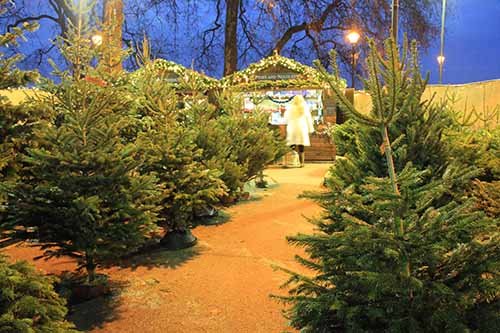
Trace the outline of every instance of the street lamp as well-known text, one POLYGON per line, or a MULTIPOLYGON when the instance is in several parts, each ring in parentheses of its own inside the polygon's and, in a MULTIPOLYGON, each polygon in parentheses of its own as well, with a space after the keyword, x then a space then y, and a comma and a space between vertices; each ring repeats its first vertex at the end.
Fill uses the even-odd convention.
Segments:
POLYGON ((443 55, 439 55, 437 58, 437 60, 439 67, 439 83, 442 84, 443 68, 445 60, 445 57, 443 55))
POLYGON ((347 41, 351 44, 352 52, 352 60, 351 67, 352 65, 351 71, 352 69, 351 78, 351 83, 353 89, 355 86, 355 73, 357 56, 356 55, 356 51, 355 47, 358 42, 360 38, 360 34, 356 31, 355 32, 354 30, 349 32, 346 36, 347 41))
POLYGON ((442 84, 443 72, 443 67, 445 59, 444 54, 445 29, 446 9, 446 0, 442 0, 442 9, 441 24, 440 53, 438 57, 437 58, 439 66, 439 83, 442 84))
POLYGON ((360 38, 360 34, 356 31, 352 31, 348 33, 347 36, 346 36, 350 44, 356 44, 358 42, 360 38))
POLYGON ((102 34, 98 33, 94 35, 91 38, 92 45, 93 45, 97 47, 101 46, 103 42, 103 38, 102 34))

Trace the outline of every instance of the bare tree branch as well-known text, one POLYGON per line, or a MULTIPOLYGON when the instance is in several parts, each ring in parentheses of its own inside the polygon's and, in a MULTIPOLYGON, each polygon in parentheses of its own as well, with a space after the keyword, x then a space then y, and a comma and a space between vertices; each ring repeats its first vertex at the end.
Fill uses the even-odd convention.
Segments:
POLYGON ((287 31, 283 35, 276 43, 272 51, 273 53, 275 50, 279 53, 295 34, 305 31, 307 29, 311 29, 317 31, 321 31, 324 24, 329 15, 333 12, 338 5, 337 1, 333 1, 326 7, 320 17, 316 20, 309 23, 304 22, 301 24, 289 27, 287 31))
POLYGON ((57 23, 58 19, 55 17, 49 15, 43 14, 42 15, 34 16, 30 16, 21 18, 12 23, 7 25, 7 31, 10 32, 12 28, 16 27, 23 23, 35 21, 39 21, 42 19, 48 19, 53 21, 57 23))

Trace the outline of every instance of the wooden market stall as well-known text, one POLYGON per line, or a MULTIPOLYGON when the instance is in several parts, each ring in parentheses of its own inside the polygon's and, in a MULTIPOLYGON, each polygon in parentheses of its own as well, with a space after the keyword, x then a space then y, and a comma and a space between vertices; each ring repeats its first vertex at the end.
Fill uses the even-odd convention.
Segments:
MULTIPOLYGON (((271 56, 251 65, 247 68, 222 79, 221 83, 222 87, 230 87, 243 95, 244 101, 244 111, 249 112, 256 108, 265 109, 270 113, 270 124, 279 127, 283 136, 286 132, 286 125, 283 118, 285 106, 294 96, 299 94, 303 95, 310 108, 315 124, 316 131, 311 136, 311 146, 305 148, 305 161, 331 161, 335 159, 335 147, 325 130, 329 125, 337 123, 337 106, 334 95, 323 80, 317 70, 294 60, 275 53, 271 56)), ((345 88, 345 81, 337 83, 345 88)))

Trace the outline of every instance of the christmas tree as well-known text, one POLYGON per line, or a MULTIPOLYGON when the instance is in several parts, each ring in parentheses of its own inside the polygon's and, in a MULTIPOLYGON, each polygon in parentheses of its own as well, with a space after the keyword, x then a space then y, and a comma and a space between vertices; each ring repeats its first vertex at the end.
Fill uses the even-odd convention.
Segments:
MULTIPOLYGON (((286 286, 291 287, 289 296, 279 298, 292 305, 288 313, 293 327, 309 332, 461 332, 470 331, 493 332, 499 327, 499 242, 498 221, 477 208, 477 199, 470 192, 473 179, 484 171, 473 165, 460 163, 446 153, 449 149, 443 136, 450 121, 430 102, 422 103, 420 98, 426 84, 419 71, 415 45, 409 54, 405 43, 401 56, 394 42, 388 40, 382 57, 373 46, 367 62, 369 76, 365 84, 373 100, 373 109, 369 115, 360 114, 335 86, 331 84, 343 107, 352 116, 350 122, 335 130, 335 140, 344 156, 332 168, 327 193, 309 195, 325 209, 322 218, 317 221, 318 234, 290 236, 289 241, 305 248, 309 258, 298 257, 299 262, 316 273, 311 277, 289 271, 290 279, 286 286)), ((329 78, 324 69, 320 68, 325 77, 329 78)))
POLYGON ((172 249, 193 245, 195 238, 191 236, 189 231, 196 223, 198 213, 216 204, 225 193, 226 187, 219 177, 219 172, 206 165, 203 160, 202 150, 195 144, 196 133, 194 128, 186 125, 183 120, 183 115, 178 111, 179 98, 167 82, 158 79, 158 74, 148 61, 142 70, 141 78, 135 82, 133 91, 137 99, 135 111, 137 120, 135 128, 129 132, 128 137, 137 136, 145 162, 141 169, 142 172, 156 174, 162 187, 162 197, 159 224, 166 230, 166 235, 161 242, 172 249), (180 243, 170 244, 174 238, 185 239, 180 243))
POLYGON ((24 159, 25 166, 21 180, 10 193, 7 205, 7 218, 5 226, 14 231, 17 237, 38 239, 46 257, 64 255, 76 257, 81 269, 85 268, 89 282, 94 281, 96 268, 99 264, 136 250, 156 228, 158 202, 162 196, 155 177, 140 173, 143 161, 139 153, 141 148, 134 143, 126 142, 120 134, 133 120, 128 111, 131 106, 131 99, 123 86, 102 80, 90 79, 104 77, 92 64, 99 58, 99 50, 94 49, 89 39, 90 32, 86 17, 91 7, 80 1, 75 11, 79 19, 68 39, 60 41, 61 51, 71 65, 71 70, 57 73, 61 81, 58 85, 47 83, 45 87, 47 94, 39 99, 39 107, 56 115, 53 119, 41 123, 35 131, 36 145, 28 149, 24 159))
POLYGON ((0 332, 22 333, 26 332, 45 333, 56 333, 77 332, 73 329, 73 325, 64 319, 66 315, 67 311, 64 300, 55 292, 52 284, 54 280, 38 273, 30 266, 25 262, 17 262, 13 264, 8 263, 5 256, 0 254, 0 332))
MULTIPOLYGON (((64 300, 54 291, 51 278, 44 277, 25 262, 9 263, 4 255, 0 254, 0 332, 76 332, 71 324, 64 319, 67 312, 64 300)), ((16 182, 21 165, 19 157, 32 138, 32 128, 39 118, 34 112, 25 105, 14 105, 3 95, 0 100, 0 208, 2 206, 7 186, 12 186, 16 182)), ((8 89, 21 87, 28 83, 36 81, 39 75, 35 72, 21 71, 15 68, 16 62, 20 60, 20 56, 6 57, 0 53, 0 89, 8 89)), ((5 48, 17 44, 17 38, 23 38, 24 31, 31 31, 37 28, 37 24, 26 24, 21 28, 14 28, 13 31, 0 36, 0 47, 5 48)), ((0 1, 0 13, 4 10, 7 1, 0 1)))
MULTIPOLYGON (((6 96, 0 96, 0 189, 8 185, 8 183, 14 181, 20 167, 18 157, 31 139, 32 133, 32 126, 38 120, 41 115, 28 108, 25 104, 17 105, 13 105, 6 96)), ((38 73, 30 71, 22 71, 15 68, 16 63, 21 59, 21 55, 15 55, 11 57, 7 57, 2 53, 0 53, 0 90, 12 89, 22 87, 37 80, 38 73)), ((23 34, 27 31, 32 31, 37 28, 37 24, 26 24, 19 28, 14 28, 12 31, 0 36, 0 47, 6 49, 13 45, 17 45, 19 38, 24 38, 23 34)), ((0 1, 0 13, 4 12, 7 1, 0 1)), ((1 205, 3 196, 0 190, 0 205, 1 205)))
POLYGON ((231 201, 238 198, 247 182, 259 176, 266 166, 275 159, 283 155, 287 151, 283 140, 279 138, 279 134, 268 127, 268 114, 257 112, 246 114, 241 111, 242 99, 236 93, 229 91, 223 91, 217 97, 217 103, 219 107, 215 109, 206 101, 195 103, 189 101, 190 108, 184 111, 187 116, 189 126, 195 127, 197 135, 195 141, 203 152, 203 159, 207 165, 221 171, 221 177, 228 189, 228 197, 231 201))

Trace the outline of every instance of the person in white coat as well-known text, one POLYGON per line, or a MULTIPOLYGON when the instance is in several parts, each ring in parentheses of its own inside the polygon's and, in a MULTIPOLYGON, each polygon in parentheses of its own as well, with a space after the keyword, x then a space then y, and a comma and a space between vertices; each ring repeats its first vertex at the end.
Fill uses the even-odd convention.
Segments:
POLYGON ((300 165, 303 168, 305 159, 304 148, 306 146, 310 146, 310 141, 309 134, 314 132, 314 126, 311 114, 308 106, 303 96, 301 95, 296 95, 292 100, 291 104, 285 112, 284 117, 287 123, 287 129, 286 142, 293 150, 298 149, 300 165))

